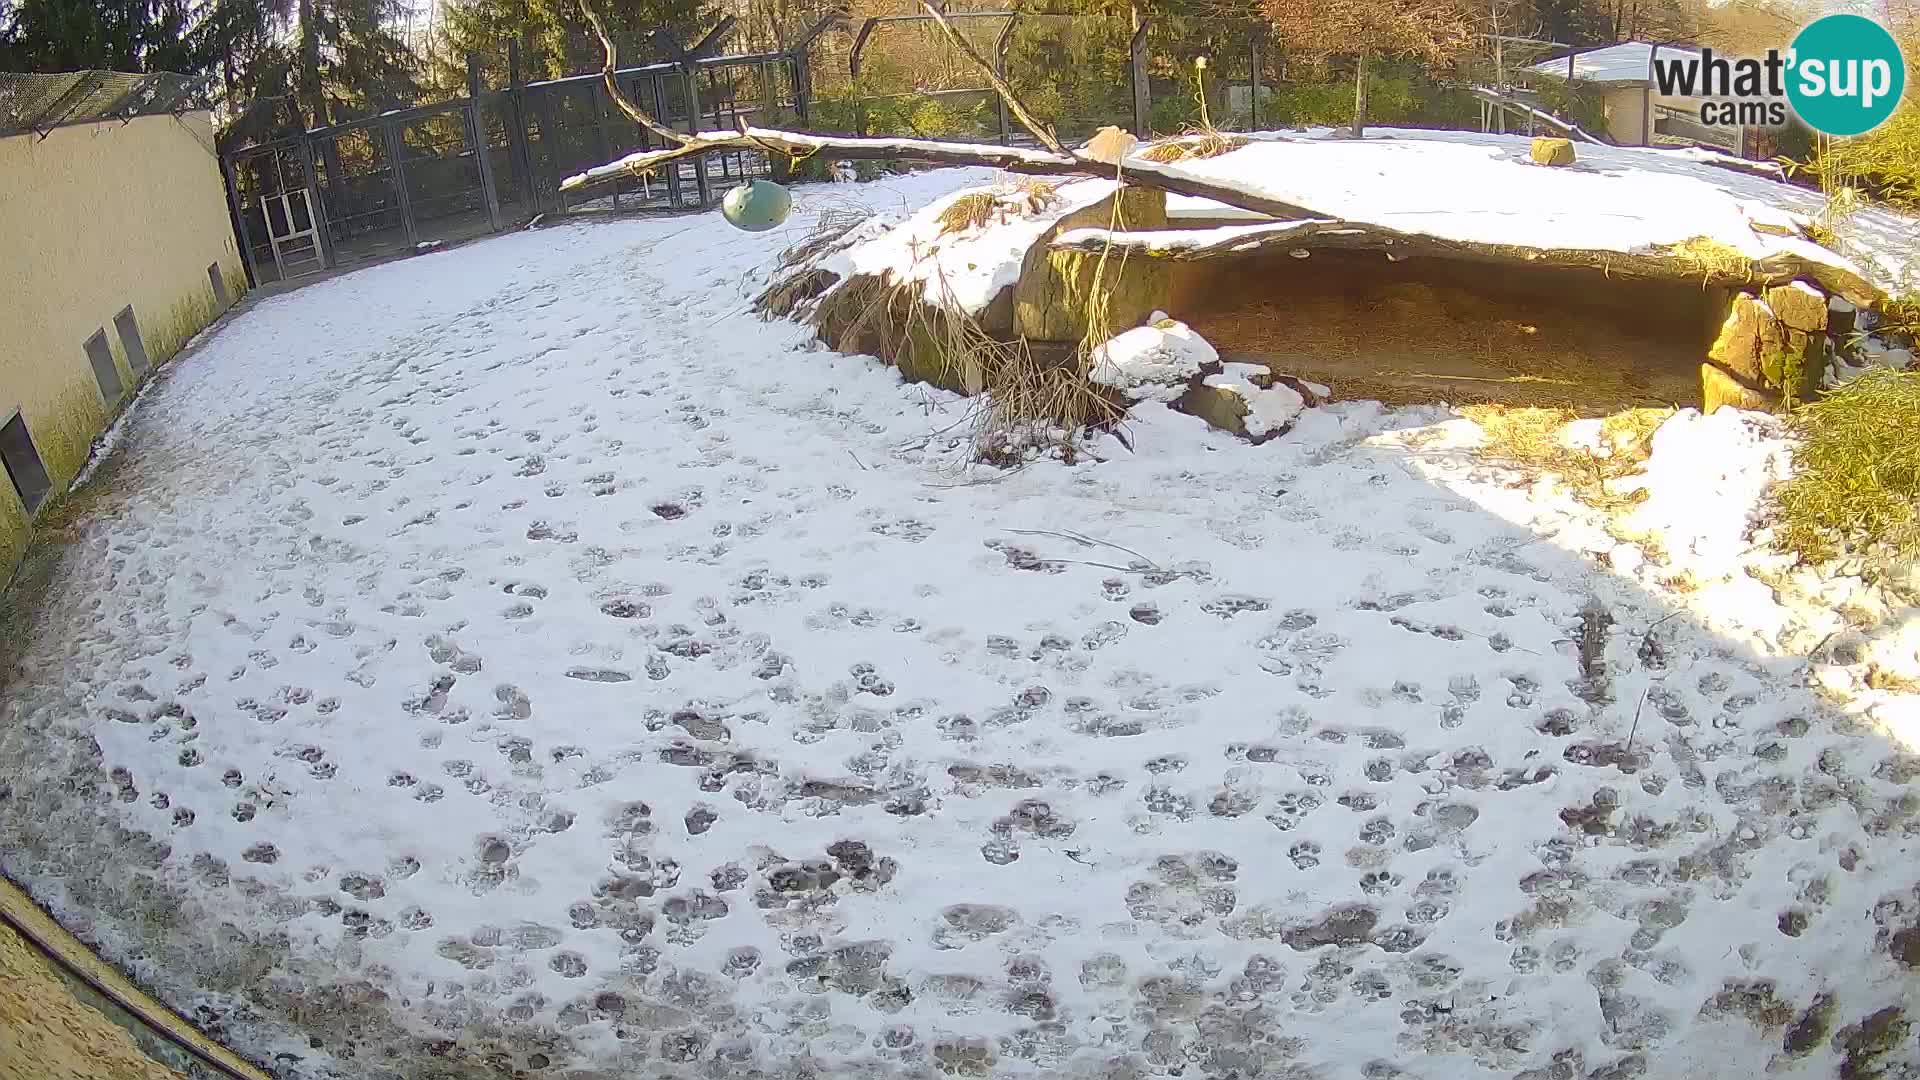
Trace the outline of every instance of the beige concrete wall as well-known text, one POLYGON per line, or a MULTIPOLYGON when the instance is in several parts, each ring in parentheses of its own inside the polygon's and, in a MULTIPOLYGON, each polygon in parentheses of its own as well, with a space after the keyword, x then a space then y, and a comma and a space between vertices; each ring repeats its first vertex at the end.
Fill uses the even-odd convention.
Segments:
POLYGON ((4 876, 0 876, 0 1080, 181 1080, 182 1074, 198 1077, 221 1075, 239 1080, 272 1080, 264 1071, 220 1045, 133 984, 52 919, 4 876))
POLYGON ((1648 101, 1646 88, 1638 86, 1609 89, 1603 94, 1603 103, 1606 114, 1608 134, 1621 146, 1644 146, 1650 141, 1646 118, 1648 101))
MULTIPOLYGON (((19 409, 58 494, 83 466, 90 444, 132 395, 136 382, 113 324, 114 316, 130 303, 155 370, 220 312, 206 268, 216 262, 223 270, 232 300, 244 290, 245 276, 231 228, 208 114, 196 113, 56 128, 43 139, 32 133, 0 138, 0 425, 19 409), (119 401, 104 402, 83 348, 85 340, 104 327, 127 391, 119 401)), ((0 478, 0 583, 12 576, 32 527, 13 485, 0 478)), ((41 515, 57 500, 49 496, 41 515)))
POLYGON ((0 922, 0 1080, 182 1080, 182 1074, 144 1055, 134 1037, 105 1013, 77 996, 71 983, 10 928, 0 922))

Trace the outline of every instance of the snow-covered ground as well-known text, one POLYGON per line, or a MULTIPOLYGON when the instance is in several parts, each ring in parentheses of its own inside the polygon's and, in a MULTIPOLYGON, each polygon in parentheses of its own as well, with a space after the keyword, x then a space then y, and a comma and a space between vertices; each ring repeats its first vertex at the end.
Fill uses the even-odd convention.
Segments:
POLYGON ((950 171, 803 193, 784 233, 738 234, 714 215, 543 229, 363 271, 259 303, 172 367, 148 397, 89 511, 65 534, 45 609, 0 704, 0 864, 132 971, 289 1076, 807 1076, 1610 1077, 1831 1076, 1842 1059, 1920 1068, 1897 1012, 1920 1004, 1915 699, 1885 673, 1915 674, 1915 618, 1855 583, 1788 572, 1747 533, 1747 517, 1785 450, 1769 420, 1682 414, 1660 432, 1649 501, 1614 536, 1594 510, 1473 454, 1479 429, 1443 409, 1309 408, 1286 434, 1255 448, 1151 401, 1081 464, 968 469, 964 402, 745 314, 776 253, 824 210, 908 210, 983 174, 950 171))

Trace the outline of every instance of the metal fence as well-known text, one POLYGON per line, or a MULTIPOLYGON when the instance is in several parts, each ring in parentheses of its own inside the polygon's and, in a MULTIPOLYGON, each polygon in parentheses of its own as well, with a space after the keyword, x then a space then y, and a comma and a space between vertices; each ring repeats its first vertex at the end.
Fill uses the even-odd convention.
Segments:
MULTIPOLYGON (((1109 124, 1144 134, 1175 134, 1205 121, 1222 128, 1262 125, 1264 98, 1284 72, 1268 44, 1265 24, 1240 20, 1156 18, 1133 23, 1126 17, 1006 10, 950 12, 947 17, 1036 114, 1047 118, 1061 137, 1078 140, 1109 124), (1209 63, 1202 76, 1192 62, 1202 55, 1209 63)), ((1031 137, 1012 121, 987 81, 924 15, 873 16, 850 28, 844 73, 823 70, 814 103, 818 129, 849 134, 881 133, 1026 142, 1031 137)))
POLYGON ((176 114, 212 107, 206 82, 174 73, 134 74, 91 70, 56 74, 0 73, 0 137, 32 132, 42 136, 62 126, 110 120, 129 121, 139 116, 176 114))
MULTIPOLYGON (((597 207, 625 209, 703 206, 743 178, 770 174, 779 166, 759 152, 714 152, 596 188, 575 200, 560 190, 565 177, 635 151, 660 148, 663 141, 619 112, 598 74, 523 82, 516 48, 509 46, 509 86, 490 90, 481 84, 477 58, 469 58, 469 94, 464 98, 392 111, 226 152, 221 156, 237 233, 257 285, 500 231, 546 212, 597 207)), ((806 46, 783 52, 716 55, 725 25, 671 62, 621 69, 614 76, 622 91, 665 124, 686 132, 733 127, 742 121, 769 126, 805 124, 808 117, 806 46)))

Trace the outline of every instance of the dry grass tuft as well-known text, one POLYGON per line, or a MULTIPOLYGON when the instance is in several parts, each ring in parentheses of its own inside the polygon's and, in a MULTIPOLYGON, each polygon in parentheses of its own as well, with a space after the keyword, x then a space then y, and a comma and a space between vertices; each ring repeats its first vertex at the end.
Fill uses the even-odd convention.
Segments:
POLYGON ((1879 370, 1866 373, 1792 415, 1801 440, 1794 452, 1796 474, 1774 491, 1779 513, 1775 544, 1812 562, 1826 561, 1848 548, 1873 557, 1897 561, 1920 556, 1920 437, 1920 373, 1879 370))
POLYGON ((951 202, 936 218, 941 235, 966 231, 984 226, 992 220, 999 203, 999 195, 990 191, 975 191, 962 194, 951 202))
POLYGON ((813 318, 823 337, 843 352, 868 353, 891 361, 907 377, 975 396, 971 437, 979 459, 1000 464, 1011 463, 1028 449, 1057 449, 1070 458, 1080 431, 1113 426, 1125 416, 1124 404, 1086 378, 1082 357, 1036 353, 1025 340, 1003 341, 993 337, 956 304, 928 302, 923 281, 890 282, 862 275, 844 283, 825 296, 813 318))
POLYGON ((1687 264, 1704 280, 1737 278, 1744 280, 1753 277, 1753 262, 1749 257, 1724 242, 1701 236, 1666 247, 1663 253, 1687 264))
POLYGON ((982 227, 997 219, 1005 220, 1011 215, 1031 215, 1043 212, 1058 201, 1057 185, 1052 182, 1024 177, 1012 185, 1011 190, 982 190, 968 192, 959 196, 937 216, 940 235, 963 232, 982 227))
POLYGON ((915 287, 912 299, 901 307, 907 314, 905 333, 914 372, 932 372, 931 381, 980 395, 971 439, 981 459, 1004 464, 1026 448, 1058 449, 1071 458, 1075 438, 1085 429, 1110 427, 1124 417, 1126 408, 1105 389, 1086 378, 1087 363, 1079 350, 1066 357, 1036 352, 1025 339, 1001 341, 988 334, 973 317, 952 304, 926 304, 915 287))
POLYGON ((776 264, 776 270, 784 271, 811 262, 841 244, 853 230, 868 219, 867 213, 843 209, 829 209, 821 214, 815 226, 803 240, 782 252, 776 264))
POLYGON ((1677 574, 1669 575, 1660 579, 1660 585, 1669 592, 1685 595, 1699 591, 1703 584, 1691 570, 1683 570, 1677 574))
POLYGON ((1802 228, 1802 233, 1807 240, 1837 253, 1841 251, 1841 242, 1837 233, 1831 226, 1818 222, 1809 221, 1802 228))
MULTIPOLYGON (((1479 452, 1482 458, 1539 475, 1554 475, 1582 502, 1606 512, 1622 511, 1645 500, 1645 491, 1617 493, 1611 484, 1639 472, 1651 451, 1651 434, 1674 412, 1670 409, 1638 408, 1611 415, 1602 420, 1601 432, 1611 451, 1605 457, 1591 449, 1568 446, 1561 437, 1566 425, 1579 417, 1574 410, 1556 407, 1511 407, 1499 405, 1470 405, 1459 410, 1484 430, 1486 438, 1479 452)), ((1644 545, 1646 538, 1622 537, 1644 545)))
POLYGON ((1222 155, 1246 145, 1246 139, 1210 129, 1196 129, 1179 136, 1159 141, 1133 155, 1157 163, 1174 163, 1186 160, 1202 160, 1222 155))
POLYGON ((1030 212, 1039 212, 1054 204, 1059 198, 1057 192, 1059 183, 1035 177, 1018 177, 1012 181, 1013 194, 1028 207, 1030 212))

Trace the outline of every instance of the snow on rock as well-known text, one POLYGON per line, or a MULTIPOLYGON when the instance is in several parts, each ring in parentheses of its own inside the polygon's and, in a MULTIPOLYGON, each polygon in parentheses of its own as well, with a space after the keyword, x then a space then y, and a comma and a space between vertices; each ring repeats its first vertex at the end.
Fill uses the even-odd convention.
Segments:
MULTIPOLYGON (((1582 144, 1580 166, 1545 170, 1528 163, 1528 138, 1468 132, 1372 128, 1363 140, 1340 138, 1330 128, 1304 133, 1268 133, 1225 155, 1177 163, 1172 169, 1246 192, 1292 202, 1324 214, 1451 240, 1543 248, 1638 252, 1706 236, 1757 260, 1783 251, 1858 272, 1889 292, 1900 292, 1903 277, 1920 274, 1912 241, 1920 222, 1881 207, 1866 208, 1849 218, 1849 259, 1798 237, 1798 225, 1820 213, 1819 193, 1661 151, 1582 144)), ((1170 217, 1244 217, 1208 209, 1203 200, 1182 199, 1170 204, 1170 217)))
POLYGON ((1147 325, 1127 330, 1099 346, 1092 355, 1089 377, 1094 383, 1118 389, 1131 400, 1175 401, 1202 369, 1217 364, 1220 358, 1211 344, 1184 323, 1167 317, 1164 312, 1154 312, 1147 325))
POLYGON ((922 207, 897 226, 885 229, 869 239, 823 258, 821 268, 839 274, 843 282, 856 275, 888 276, 896 282, 922 282, 925 301, 976 314, 987 307, 1001 291, 1017 282, 1027 252, 1064 216, 1108 198, 1119 186, 1111 179, 1085 178, 1054 183, 1036 208, 1032 187, 1005 182, 954 191, 922 207), (955 201, 982 192, 996 196, 999 203, 987 224, 949 232, 939 218, 955 201))
POLYGON ((1257 440, 1282 429, 1305 408, 1305 399, 1291 387, 1277 383, 1265 387, 1254 381, 1257 377, 1264 381, 1268 376, 1268 369, 1261 365, 1228 362, 1221 373, 1205 376, 1203 386, 1233 394, 1243 402, 1246 410, 1241 422, 1246 435, 1257 440))
MULTIPOLYGON (((1915 696, 1878 689, 1869 713, 1839 713, 1805 676, 1831 612, 1766 588, 1739 535, 1782 446, 1761 420, 1681 414, 1657 441, 1645 514, 1679 564, 1754 588, 1725 607, 1660 583, 1673 568, 1590 557, 1598 512, 1475 455, 1479 428, 1444 409, 1345 403, 1301 412, 1285 439, 1245 449, 1152 399, 1071 464, 968 472, 971 402, 812 345, 806 327, 741 317, 742 296, 829 205, 801 203, 783 237, 737 234, 715 215, 563 225, 352 272, 249 307, 157 379, 85 512, 63 526, 35 621, 0 690, 0 867, 171 1002, 202 1013, 285 1080, 368 1075, 1005 1077, 1226 1076, 1834 1076, 1848 1041, 1785 1035, 1809 1014, 1837 1033, 1913 996, 1913 744, 1889 724, 1915 696)), ((872 213, 931 200, 979 176, 948 171, 832 189, 872 213)), ((1880 1064, 1916 1065, 1909 1043, 1880 1064)))

